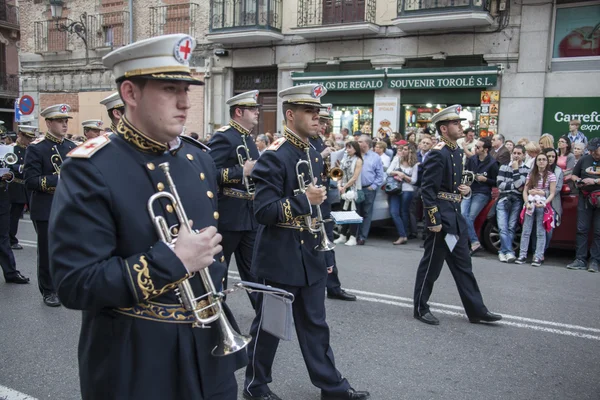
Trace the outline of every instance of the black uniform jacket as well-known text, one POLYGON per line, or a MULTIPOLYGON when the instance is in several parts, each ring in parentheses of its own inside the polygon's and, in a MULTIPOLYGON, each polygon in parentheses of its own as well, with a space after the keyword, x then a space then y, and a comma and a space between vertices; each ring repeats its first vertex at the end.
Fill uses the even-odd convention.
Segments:
MULTIPOLYGON (((157 192, 170 192, 167 180, 159 165, 167 161, 183 206, 195 229, 218 225, 216 170, 212 159, 188 138, 183 138, 179 147, 170 150, 137 131, 123 117, 114 135, 95 138, 78 147, 64 163, 51 214, 49 247, 51 270, 60 300, 68 308, 84 310, 79 348, 79 361, 83 399, 200 399, 207 395, 206 391, 235 370, 246 365, 247 357, 244 350, 219 359, 209 353, 219 340, 216 326, 209 329, 192 328, 190 315, 181 306, 173 290, 177 284, 189 276, 184 266, 169 247, 160 241, 147 209, 148 199, 157 192)), ((160 200, 153 208, 158 215, 166 216, 171 232, 177 233, 178 222, 171 204, 160 200)), ((218 291, 226 270, 221 256, 209 269, 218 291)), ((197 295, 205 293, 197 273, 190 281, 197 295)))
MULTIPOLYGON (((222 231, 242 231, 255 230, 258 225, 254 217, 252 197, 248 194, 244 185, 243 170, 239 163, 237 150, 238 146, 245 145, 248 149, 252 160, 258 160, 259 154, 253 139, 248 131, 234 121, 230 121, 230 125, 220 128, 212 137, 208 145, 210 149, 209 153, 214 160, 217 168, 219 188, 219 210, 221 217, 219 225, 222 231)), ((240 154, 246 156, 243 150, 240 154)))
POLYGON ((29 203, 28 192, 25 186, 24 173, 24 167, 26 147, 16 143, 13 148, 13 152, 18 156, 18 161, 13 165, 10 168, 14 176, 13 180, 9 184, 8 188, 10 201, 13 204, 25 204, 29 203))
MULTIPOLYGON (((254 201, 255 215, 260 226, 257 235, 252 266, 252 272, 259 278, 294 286, 304 286, 311 285, 325 278, 327 274, 323 253, 314 250, 321 240, 321 233, 311 233, 302 226, 306 215, 316 217, 316 208, 311 206, 305 194, 295 192, 299 187, 296 171, 296 165, 299 160, 307 160, 306 148, 310 149, 310 159, 314 176, 318 178, 317 185, 321 185, 322 162, 321 155, 294 133, 286 128, 284 132, 284 137, 277 140, 260 156, 254 168, 252 175, 256 185, 256 193, 254 201)), ((304 180, 310 184, 307 165, 302 165, 299 172, 305 174, 304 180)))
POLYGON ((46 132, 45 136, 35 141, 27 148, 25 157, 24 176, 26 184, 26 188, 31 191, 31 200, 30 207, 32 220, 48 221, 50 216, 50 212, 55 191, 59 181, 59 177, 52 163, 52 156, 58 153, 64 161, 68 152, 76 147, 75 143, 67 139, 59 139, 46 132))
POLYGON ((440 197, 449 198, 448 194, 461 196, 458 187, 461 183, 463 166, 462 158, 464 151, 441 136, 441 140, 429 153, 423 167, 422 188, 422 199, 425 210, 425 216, 428 226, 442 225, 442 231, 446 233, 455 234, 466 232, 466 222, 460 211, 460 202, 440 199, 440 197))

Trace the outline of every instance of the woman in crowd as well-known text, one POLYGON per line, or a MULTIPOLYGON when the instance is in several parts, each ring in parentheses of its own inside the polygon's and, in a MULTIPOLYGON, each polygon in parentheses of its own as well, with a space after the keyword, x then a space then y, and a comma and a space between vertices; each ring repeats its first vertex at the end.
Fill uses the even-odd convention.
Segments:
POLYGON ((536 230, 536 241, 535 252, 531 266, 539 267, 543 261, 546 238, 544 222, 545 209, 552 201, 555 195, 556 189, 556 176, 548 169, 548 159, 545 153, 541 153, 535 158, 533 167, 528 175, 523 194, 525 208, 520 245, 520 252, 519 257, 515 262, 518 264, 524 264, 527 259, 527 253, 531 235, 534 225, 536 230))
POLYGON ((529 139, 522 137, 524 138, 519 139, 517 143, 517 145, 519 145, 526 146, 530 141, 529 139))
POLYGON ((554 143, 554 138, 551 134, 547 133, 543 133, 538 142, 539 145, 541 149, 550 148, 555 148, 554 143))
POLYGON ((554 228, 559 226, 561 222, 562 210, 562 200, 560 194, 563 185, 565 174, 562 168, 557 164, 559 157, 557 151, 551 148, 547 148, 542 151, 547 156, 548 162, 548 171, 552 172, 556 177, 556 192, 554 198, 552 199, 551 206, 554 213, 554 225, 551 229, 546 231, 546 244, 545 248, 547 249, 551 240, 554 228))
POLYGON ((576 143, 572 144, 573 153, 575 160, 575 165, 579 160, 585 153, 585 144, 583 143, 576 143))
POLYGON ((525 146, 526 151, 527 155, 525 161, 525 165, 531 170, 533 166, 535 158, 541 153, 541 149, 539 145, 539 144, 529 141, 525 146))
POLYGON ((417 146, 417 135, 415 131, 411 131, 407 134, 406 139, 409 143, 413 143, 413 145, 417 146))
MULTIPOLYGON (((358 142, 352 141, 346 143, 345 148, 345 153, 340 164, 343 174, 343 178, 338 183, 338 187, 340 191, 341 200, 344 210, 355 210, 356 206, 355 201, 358 195, 358 191, 362 190, 361 181, 360 177, 363 163, 361 152, 358 142)), ((360 224, 344 224, 342 227, 340 237, 333 242, 337 244, 344 243, 349 246, 357 245, 355 233, 360 228, 360 224)))
POLYGON ((408 239, 407 229, 410 224, 410 208, 414 193, 414 185, 417 181, 418 171, 416 152, 413 146, 408 144, 398 146, 397 154, 392 161, 387 171, 387 175, 392 177, 402 183, 402 192, 389 195, 389 210, 397 230, 399 238, 392 244, 399 245, 407 243, 408 239))
POLYGON ((576 160, 574 155, 571 150, 571 144, 568 136, 564 135, 559 138, 558 143, 558 153, 557 164, 563 171, 567 171, 569 172, 564 174, 567 176, 570 176, 572 170, 575 165, 576 160))

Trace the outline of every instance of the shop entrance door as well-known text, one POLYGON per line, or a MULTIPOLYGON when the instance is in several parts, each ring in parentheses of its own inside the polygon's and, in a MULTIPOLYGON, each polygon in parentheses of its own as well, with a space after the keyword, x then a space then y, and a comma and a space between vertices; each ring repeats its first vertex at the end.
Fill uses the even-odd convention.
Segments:
POLYGON ((348 23, 359 22, 363 22, 365 18, 365 0, 323 0, 323 13, 322 24, 326 25, 348 23))

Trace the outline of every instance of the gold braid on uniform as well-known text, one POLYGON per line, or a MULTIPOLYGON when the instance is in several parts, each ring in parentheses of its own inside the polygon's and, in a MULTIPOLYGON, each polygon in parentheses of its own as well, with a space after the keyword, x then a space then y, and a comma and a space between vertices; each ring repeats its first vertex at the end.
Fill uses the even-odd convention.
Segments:
POLYGON ((165 285, 164 287, 158 290, 155 289, 153 281, 151 280, 147 261, 145 256, 141 256, 138 264, 133 264, 133 270, 137 273, 136 282, 143 295, 142 300, 146 300, 150 298, 159 296, 177 287, 178 284, 189 277, 188 273, 181 279, 176 282, 165 285))
POLYGON ((51 194, 55 192, 55 187, 50 186, 49 187, 47 183, 47 179, 45 176, 40 178, 40 183, 41 191, 44 192, 49 193, 51 194))
POLYGON ((435 215, 438 211, 437 205, 432 207, 427 209, 428 216, 430 217, 430 221, 433 225, 437 225, 437 221, 436 220, 435 215))
POLYGON ((291 223, 295 220, 292 213, 291 206, 289 199, 286 199, 285 202, 281 202, 282 210, 283 214, 285 218, 285 223, 291 223))
MULTIPOLYGON (((116 312, 134 317, 158 322, 177 323, 194 323, 195 319, 194 315, 179 304, 164 304, 149 301, 137 304, 133 307, 115 309, 116 312)), ((213 316, 208 309, 200 313, 202 318, 207 318, 213 316)), ((200 308, 208 306, 208 303, 205 299, 200 302, 200 308)))
POLYGON ((304 150, 309 147, 309 143, 303 140, 286 126, 284 129, 284 133, 283 135, 286 139, 289 142, 295 146, 302 150, 304 150))
POLYGON ((230 120, 229 125, 238 131, 243 135, 249 135, 250 133, 251 132, 239 124, 235 121, 234 120, 230 120))
POLYGON ((63 142, 63 139, 60 139, 54 136, 48 132, 45 134, 45 138, 53 142, 53 143, 60 144, 63 142))
POLYGON ((163 153, 167 151, 168 147, 166 144, 158 142, 150 138, 131 125, 124 115, 119 122, 116 133, 120 135, 123 139, 132 144, 139 149, 143 151, 155 153, 163 153))
POLYGON ((440 140, 444 142, 450 149, 454 150, 458 147, 456 143, 452 143, 452 142, 442 135, 440 135, 440 140))

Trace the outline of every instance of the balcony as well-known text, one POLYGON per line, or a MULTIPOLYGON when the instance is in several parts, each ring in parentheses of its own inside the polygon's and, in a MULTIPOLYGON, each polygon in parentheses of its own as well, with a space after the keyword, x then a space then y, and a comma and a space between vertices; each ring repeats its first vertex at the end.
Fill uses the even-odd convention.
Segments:
POLYGON ((283 0, 211 0, 210 9, 210 33, 206 38, 211 41, 230 44, 239 43, 251 43, 279 41, 285 37, 281 34, 282 20, 282 6, 283 0))
POLYGON ((376 12, 376 0, 298 0, 298 26, 294 29, 294 33, 305 38, 313 38, 338 36, 359 36, 379 33, 379 26, 375 24, 376 12))
POLYGON ((7 97, 14 98, 18 97, 19 93, 19 76, 11 74, 0 75, 0 97, 7 97))
POLYGON ((62 24, 69 25, 72 21, 66 18, 62 18, 57 21, 52 20, 38 21, 34 23, 34 34, 35 52, 40 54, 49 53, 56 53, 72 51, 71 42, 70 44, 68 33, 59 31, 57 27, 58 24, 62 24))
POLYGON ((19 8, 16 6, 10 4, 6 4, 5 1, 0 1, 0 27, 19 30, 19 8))
POLYGON ((493 19, 489 12, 489 6, 490 0, 398 0, 398 18, 392 21, 394 25, 406 32, 410 32, 432 30, 445 30, 462 29, 476 27, 484 27, 492 25, 493 19))
POLYGON ((88 44, 90 49, 112 49, 129 44, 130 33, 129 20, 129 13, 125 11, 114 12, 92 15, 88 15, 88 44))
POLYGON ((151 17, 150 24, 152 36, 156 36, 168 34, 186 33, 193 37, 196 37, 197 22, 197 18, 199 11, 199 5, 194 3, 181 3, 183 4, 165 5, 166 6, 151 7, 151 17))

